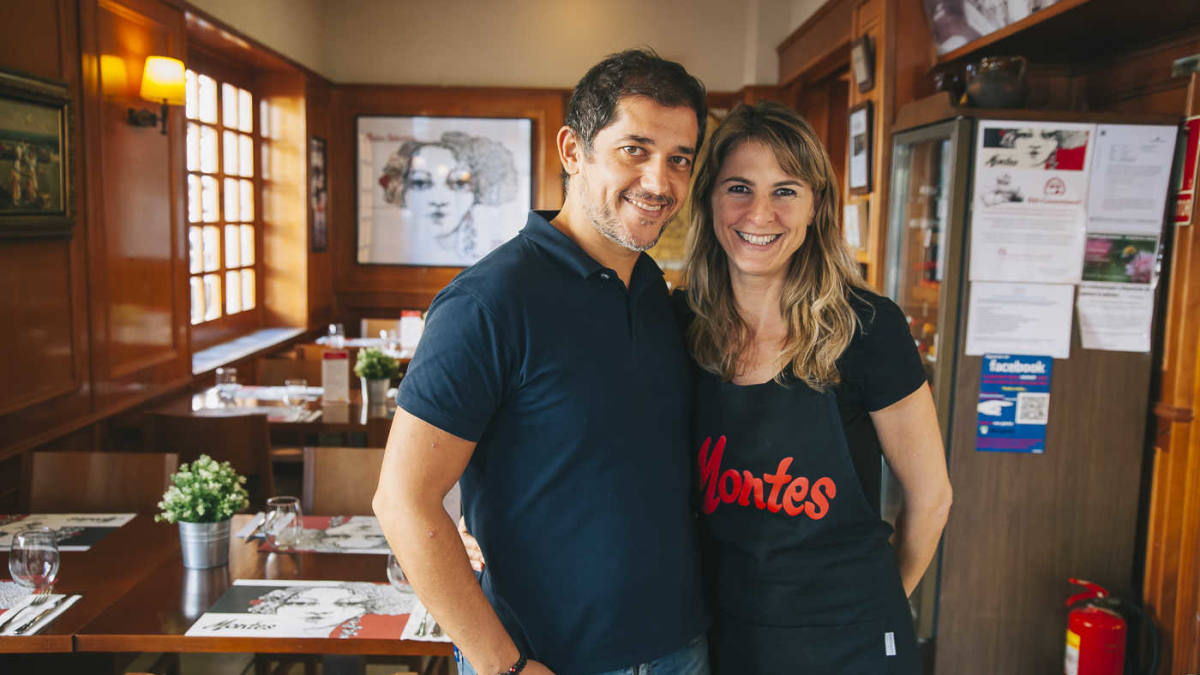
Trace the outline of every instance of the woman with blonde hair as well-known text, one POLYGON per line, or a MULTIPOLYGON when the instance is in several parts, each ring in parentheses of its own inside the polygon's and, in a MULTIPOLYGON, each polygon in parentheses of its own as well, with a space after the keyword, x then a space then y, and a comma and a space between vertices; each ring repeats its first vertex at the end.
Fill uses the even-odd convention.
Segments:
POLYGON ((907 598, 929 566, 947 517, 952 496, 933 401, 903 313, 894 303, 868 290, 840 233, 838 183, 825 150, 808 122, 782 105, 765 103, 736 107, 712 134, 693 184, 686 293, 675 295, 696 369, 694 421, 699 510, 707 544, 715 623, 710 633, 714 673, 746 675, 787 672, 833 675, 856 673, 919 673, 920 666, 907 598), (880 454, 901 483, 903 502, 895 530, 879 515, 880 454))

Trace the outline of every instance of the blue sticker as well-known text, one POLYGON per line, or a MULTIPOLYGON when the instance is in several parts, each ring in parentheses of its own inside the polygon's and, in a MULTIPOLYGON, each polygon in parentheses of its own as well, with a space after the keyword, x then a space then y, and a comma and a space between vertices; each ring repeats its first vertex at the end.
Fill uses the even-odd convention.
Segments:
POLYGON ((1045 452, 1045 440, 1050 398, 1050 387, 1053 358, 1046 356, 1026 356, 995 354, 986 354, 983 358, 979 398, 976 447, 977 451, 1029 453, 1040 454, 1045 452))

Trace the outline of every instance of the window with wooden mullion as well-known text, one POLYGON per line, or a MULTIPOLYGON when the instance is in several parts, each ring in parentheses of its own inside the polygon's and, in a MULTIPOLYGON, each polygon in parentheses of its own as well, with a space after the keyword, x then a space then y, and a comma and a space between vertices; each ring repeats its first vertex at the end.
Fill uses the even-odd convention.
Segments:
POLYGON ((195 69, 187 71, 187 147, 189 278, 193 348, 199 349, 253 330, 261 324, 257 285, 259 267, 257 254, 259 215, 255 160, 259 143, 253 91, 219 68, 193 62, 195 69))

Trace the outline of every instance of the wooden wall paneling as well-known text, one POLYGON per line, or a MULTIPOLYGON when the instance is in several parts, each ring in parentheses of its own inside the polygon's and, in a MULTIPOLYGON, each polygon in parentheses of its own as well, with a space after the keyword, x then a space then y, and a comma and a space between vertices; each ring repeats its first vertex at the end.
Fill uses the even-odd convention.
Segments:
POLYGON ((81 46, 86 70, 84 100, 88 163, 86 182, 92 236, 89 240, 93 361, 99 410, 130 403, 190 378, 190 364, 188 296, 185 289, 186 255, 183 215, 184 198, 184 121, 181 107, 171 107, 167 136, 154 129, 133 127, 125 122, 127 107, 152 108, 137 96, 145 57, 156 53, 186 60, 186 40, 182 12, 155 0, 90 0, 81 3, 81 46), (99 66, 102 56, 116 56, 125 63, 125 86, 116 78, 106 82, 99 66))
MULTIPOLYGON (((1163 662, 1158 672, 1180 675, 1200 670, 1200 601, 1197 577, 1200 573, 1200 454, 1200 434, 1196 434, 1195 419, 1200 409, 1196 395, 1200 370, 1197 354, 1200 349, 1200 239, 1193 226, 1175 228, 1165 318, 1159 397, 1154 410, 1157 422, 1147 534, 1143 600, 1163 633, 1163 662)), ((1183 108, 1187 116, 1200 114, 1200 74, 1191 74, 1183 108)))
POLYGON ((567 92, 557 90, 443 87, 346 85, 334 88, 329 148, 331 204, 330 242, 338 320, 349 323, 362 316, 393 316, 402 308, 426 309, 436 293, 462 268, 376 265, 359 265, 356 260, 355 121, 356 115, 421 115, 531 118, 533 122, 533 176, 535 208, 557 209, 562 205, 562 193, 555 137, 563 122, 567 92))
POLYGON ((71 97, 70 169, 74 191, 76 222, 71 240, 0 241, 0 284, 13 291, 0 296, 0 352, 0 431, 0 459, 38 443, 65 422, 78 425, 88 417, 91 406, 91 380, 88 337, 87 266, 88 223, 82 181, 85 152, 81 122, 78 17, 73 0, 55 0, 33 4, 10 0, 0 0, 0 13, 7 19, 0 23, 0 68, 67 84, 71 97))
POLYGON ((799 78, 821 79, 840 64, 848 62, 849 46, 853 38, 852 26, 853 16, 859 0, 829 0, 776 47, 779 63, 779 84, 787 84, 799 78))
MULTIPOLYGON (((332 321, 335 309, 335 302, 331 248, 327 243, 325 251, 313 252, 310 240, 307 257, 308 321, 308 326, 321 326, 332 321)), ((326 141, 326 158, 328 163, 330 148, 331 117, 329 109, 333 92, 328 83, 310 76, 307 81, 306 120, 309 138, 318 137, 326 141)), ((352 195, 339 195, 329 191, 327 201, 327 227, 331 230, 333 225, 329 218, 332 214, 331 203, 340 199, 352 198, 352 195)), ((305 181, 307 199, 309 182, 305 181)), ((327 189, 330 176, 326 175, 327 189)), ((311 181, 311 165, 308 172, 311 181)))
POLYGON ((890 172, 890 132, 893 76, 895 67, 895 58, 887 58, 892 48, 893 34, 888 30, 893 22, 888 20, 895 14, 894 0, 859 0, 855 5, 852 17, 851 40, 867 35, 874 41, 875 87, 863 94, 853 82, 850 87, 849 107, 869 101, 874 105, 871 156, 872 192, 866 196, 849 196, 848 175, 844 182, 848 203, 869 199, 868 216, 869 225, 866 235, 867 283, 877 290, 882 290, 885 235, 882 231, 886 216, 886 189, 890 172))
POLYGON ((259 297, 264 309, 264 324, 268 326, 308 327, 308 265, 309 253, 307 202, 307 132, 306 77, 298 70, 258 71, 258 90, 270 111, 269 138, 264 140, 265 150, 258 161, 268 165, 259 171, 262 217, 259 235, 261 256, 263 263, 259 297))

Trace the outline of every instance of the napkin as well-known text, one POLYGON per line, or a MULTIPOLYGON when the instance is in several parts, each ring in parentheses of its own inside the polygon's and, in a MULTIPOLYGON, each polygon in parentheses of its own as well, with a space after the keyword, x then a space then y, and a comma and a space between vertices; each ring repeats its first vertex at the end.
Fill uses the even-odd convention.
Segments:
MULTIPOLYGON (((1 614, 0 619, 10 616, 10 612, 19 612, 25 616, 17 615, 11 622, 7 622, 0 634, 6 636, 13 636, 15 628, 39 612, 45 609, 44 605, 29 607, 35 595, 29 594, 24 600, 1 614)), ((67 597, 67 599, 60 602, 50 613, 28 629, 21 633, 22 636, 34 635, 43 629, 82 597, 79 595, 65 596, 61 594, 51 594, 49 602, 59 598, 67 597)))
POLYGON ((402 640, 426 641, 431 642, 453 642, 443 631, 436 637, 430 634, 436 623, 424 605, 418 599, 414 599, 412 610, 409 618, 400 636, 402 640), (425 628, 423 636, 416 633, 421 629, 423 623, 425 628))

